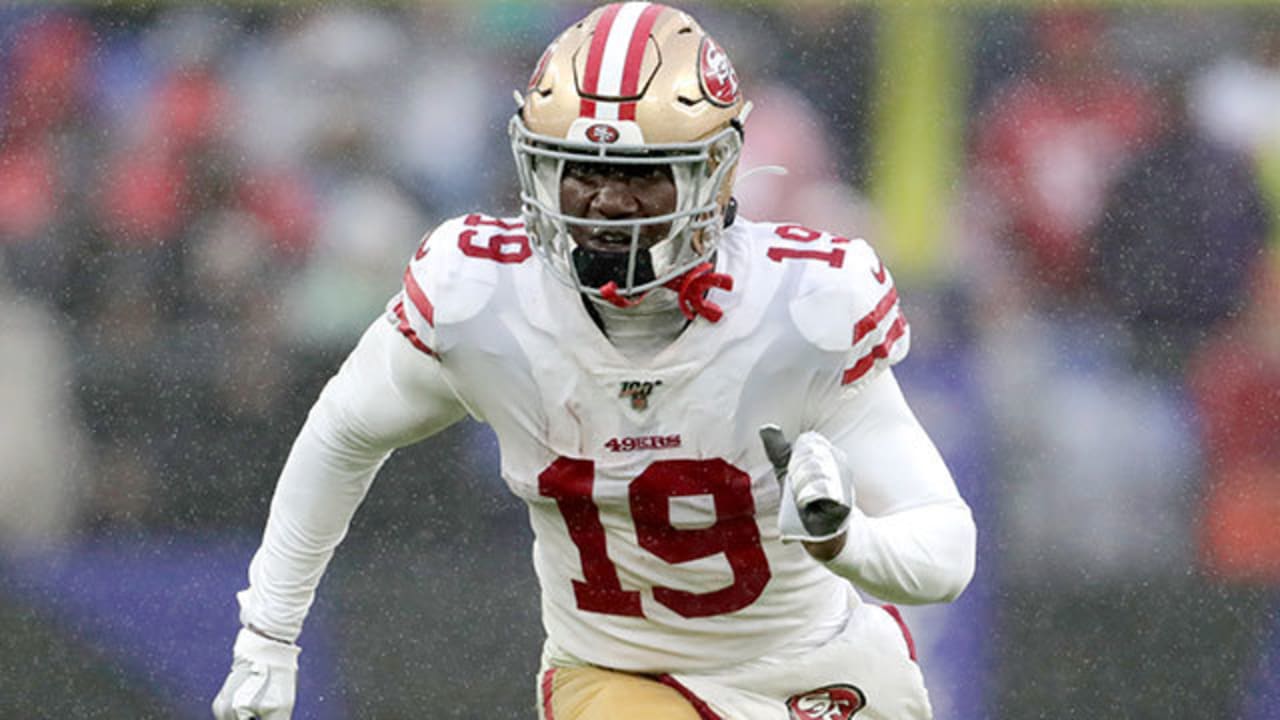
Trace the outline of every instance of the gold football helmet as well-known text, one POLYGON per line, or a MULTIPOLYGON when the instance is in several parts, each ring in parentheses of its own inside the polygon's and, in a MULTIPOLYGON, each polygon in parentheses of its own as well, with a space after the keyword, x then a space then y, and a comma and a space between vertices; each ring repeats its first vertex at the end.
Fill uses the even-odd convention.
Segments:
POLYGON ((522 211, 531 243, 559 279, 580 291, 617 303, 677 279, 711 257, 722 233, 742 141, 741 123, 746 108, 734 69, 724 51, 688 14, 657 3, 622 2, 601 7, 562 33, 543 53, 524 93, 516 93, 520 108, 508 127, 520 179, 522 211), (560 210, 560 185, 567 162, 668 167, 677 190, 676 211, 656 217, 614 220, 588 219, 570 216, 560 210), (631 236, 630 250, 617 281, 598 288, 584 281, 580 272, 586 251, 577 249, 570 227, 608 228, 631 236), (670 225, 669 231, 647 249, 640 242, 644 227, 670 225))

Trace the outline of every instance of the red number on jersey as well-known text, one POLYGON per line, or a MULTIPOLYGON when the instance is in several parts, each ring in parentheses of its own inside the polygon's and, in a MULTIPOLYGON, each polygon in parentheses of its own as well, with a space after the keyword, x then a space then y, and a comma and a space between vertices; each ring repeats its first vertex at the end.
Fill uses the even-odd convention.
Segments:
POLYGON ((608 557, 604 530, 599 518, 599 512, 592 500, 592 487, 594 483, 594 463, 588 460, 566 458, 560 457, 539 475, 539 493, 544 496, 554 498, 567 526, 570 537, 579 551, 585 582, 572 581, 578 606, 582 610, 616 615, 643 616, 639 592, 623 590, 615 567, 608 557))
POLYGON ((802 242, 811 242, 821 237, 824 233, 809 228, 797 225, 782 225, 775 230, 775 234, 784 239, 802 242))
POLYGON ((483 226, 493 226, 505 230, 518 230, 524 228, 524 223, 521 221, 508 222, 498 218, 489 217, 480 214, 472 213, 464 220, 464 224, 470 227, 483 226))
MULTIPOLYGON (((533 254, 527 237, 524 233, 510 234, 495 234, 488 237, 486 243, 476 244, 474 241, 479 231, 470 228, 460 233, 458 242, 460 250, 467 256, 486 259, 506 264, 520 263, 526 260, 533 254)), ((494 226, 504 230, 518 230, 523 228, 523 222, 509 222, 472 213, 463 222, 469 227, 486 226, 494 226)))
MULTIPOLYGON (((734 577, 731 585, 708 593, 696 593, 664 587, 653 588, 655 600, 684 617, 703 617, 729 613, 747 607, 761 595, 771 576, 754 518, 754 503, 748 474, 722 460, 665 460, 652 463, 630 484, 629 503, 640 546, 669 563, 681 563, 719 554, 725 555, 734 577), (691 529, 673 527, 670 517, 670 498, 693 495, 712 495, 717 521, 710 527, 691 529)), ((604 530, 592 497, 595 464, 590 460, 559 458, 539 475, 539 494, 555 499, 581 559, 585 582, 573 581, 577 605, 581 610, 628 616, 643 616, 639 592, 623 590, 615 567, 607 553, 604 530)))
MULTIPOLYGON (((832 268, 841 268, 846 254, 842 248, 835 248, 826 251, 818 250, 772 247, 767 250, 767 257, 776 262, 781 262, 785 259, 805 259, 826 261, 832 268)), ((786 240, 808 243, 822 237, 824 233, 801 226, 795 225, 782 225, 775 230, 775 234, 786 240)), ((848 243, 849 239, 842 237, 837 237, 832 239, 833 244, 848 243)))
POLYGON ((672 565, 718 554, 724 554, 733 572, 733 584, 705 594, 662 587, 654 587, 654 599, 684 617, 705 617, 733 612, 748 606, 760 596, 771 576, 754 518, 755 509, 750 476, 721 459, 707 460, 665 460, 652 463, 630 485, 630 503, 639 545, 672 565), (673 527, 670 516, 670 498, 708 494, 713 497, 716 514, 716 523, 706 528, 684 529, 673 527))

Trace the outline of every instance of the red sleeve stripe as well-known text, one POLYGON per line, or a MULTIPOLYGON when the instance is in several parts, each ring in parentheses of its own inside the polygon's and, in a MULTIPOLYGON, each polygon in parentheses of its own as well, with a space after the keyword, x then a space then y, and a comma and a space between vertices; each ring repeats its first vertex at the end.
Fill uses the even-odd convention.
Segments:
POLYGON ((403 302, 395 304, 394 313, 398 319, 397 330, 416 348, 422 352, 430 356, 438 359, 438 355, 431 348, 421 341, 417 334, 410 325, 404 310, 403 302))
POLYGON ((841 385, 846 385, 858 380, 871 370, 877 360, 887 359, 895 342, 905 334, 906 328, 906 321, 903 315, 899 314, 889 329, 884 340, 865 355, 843 373, 841 385))
POLYGON ((898 300, 898 295, 896 287, 891 287, 887 293, 880 300, 872 311, 855 323, 853 334, 853 344, 855 345, 868 334, 875 329, 888 314, 898 300))
POLYGON ((434 309, 431 303, 413 275, 411 269, 406 269, 404 277, 404 285, 407 295, 418 311, 431 327, 434 327, 434 309))

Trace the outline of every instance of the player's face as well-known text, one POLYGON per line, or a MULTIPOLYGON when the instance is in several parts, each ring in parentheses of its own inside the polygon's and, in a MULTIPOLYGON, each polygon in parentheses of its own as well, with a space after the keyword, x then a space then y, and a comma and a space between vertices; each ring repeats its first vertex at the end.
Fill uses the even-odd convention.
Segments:
MULTIPOLYGON (((677 192, 670 167, 665 165, 635 165, 568 162, 565 167, 560 187, 560 202, 562 211, 571 216, 587 219, 628 220, 660 216, 674 212, 676 208, 677 192)), ((571 225, 570 232, 575 242, 585 249, 603 252, 629 252, 632 236, 622 228, 571 225)), ((640 236, 640 246, 647 249, 664 238, 670 229, 670 223, 643 225, 640 236)))

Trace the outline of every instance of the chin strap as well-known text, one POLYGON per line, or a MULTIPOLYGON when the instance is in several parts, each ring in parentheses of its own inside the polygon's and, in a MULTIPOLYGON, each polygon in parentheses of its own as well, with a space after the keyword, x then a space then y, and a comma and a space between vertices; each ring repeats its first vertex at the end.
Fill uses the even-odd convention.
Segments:
POLYGON ((723 310, 717 305, 707 300, 706 296, 713 287, 728 291, 733 289, 733 278, 727 274, 713 272, 712 264, 705 262, 698 265, 685 274, 670 281, 665 286, 678 292, 679 307, 683 315, 691 321, 699 314, 712 323, 719 321, 723 315, 723 310))
MULTIPOLYGON (((723 315, 723 310, 717 305, 707 300, 706 296, 713 287, 728 291, 733 289, 733 278, 726 274, 713 272, 713 265, 705 262, 698 265, 686 273, 667 282, 663 286, 677 292, 679 309, 689 321, 700 315, 713 323, 719 321, 723 315)), ((599 288, 600 295, 606 302, 623 309, 633 307, 642 302, 647 293, 643 293, 630 300, 620 295, 615 281, 610 281, 599 288)))
POLYGON ((647 293, 642 293, 631 300, 621 296, 618 292, 618 288, 615 281, 610 281, 599 288, 602 299, 617 307, 625 309, 632 307, 642 302, 647 293))

